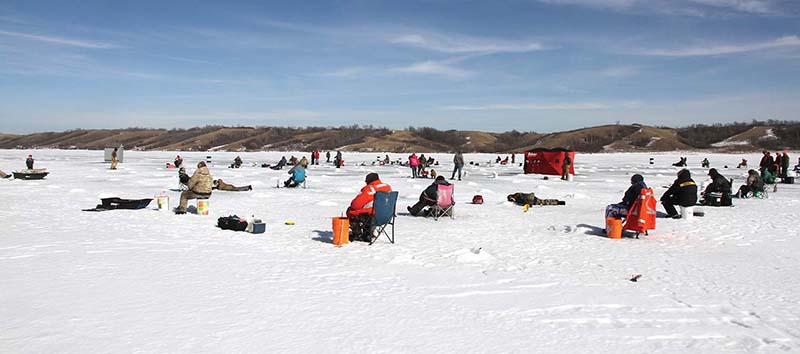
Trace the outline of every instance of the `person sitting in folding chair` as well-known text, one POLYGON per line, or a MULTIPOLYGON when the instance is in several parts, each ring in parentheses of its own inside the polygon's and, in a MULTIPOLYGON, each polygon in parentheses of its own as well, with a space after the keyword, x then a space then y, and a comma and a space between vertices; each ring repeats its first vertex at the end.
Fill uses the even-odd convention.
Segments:
POLYGON ((748 171, 748 176, 745 184, 740 187, 736 194, 732 195, 735 198, 765 197, 764 192, 764 182, 758 172, 753 169, 748 171))
POLYGON ((641 174, 634 174, 631 178, 631 185, 624 194, 623 200, 619 203, 608 205, 605 213, 606 219, 611 217, 616 218, 623 218, 627 216, 629 209, 638 198, 642 189, 646 189, 647 187, 641 174))
POLYGON ((284 182, 284 186, 288 188, 293 188, 299 186, 305 182, 305 168, 301 164, 297 164, 288 172, 291 176, 288 180, 284 182))
POLYGON ((186 172, 186 171, 185 167, 180 167, 178 174, 179 180, 179 190, 183 191, 189 189, 188 187, 188 183, 190 179, 190 177, 186 172))
POLYGON ((378 174, 373 172, 368 174, 365 178, 366 186, 363 187, 360 192, 352 201, 346 212, 350 225, 350 232, 349 239, 352 241, 359 241, 370 242, 372 239, 371 231, 373 211, 374 195, 378 192, 391 192, 392 190, 389 185, 380 181, 378 174))
POLYGON ((438 189, 440 185, 449 186, 450 185, 443 176, 438 176, 431 185, 426 188, 420 195, 418 202, 412 206, 407 207, 408 212, 413 216, 419 216, 423 209, 429 206, 437 205, 438 197, 438 189))

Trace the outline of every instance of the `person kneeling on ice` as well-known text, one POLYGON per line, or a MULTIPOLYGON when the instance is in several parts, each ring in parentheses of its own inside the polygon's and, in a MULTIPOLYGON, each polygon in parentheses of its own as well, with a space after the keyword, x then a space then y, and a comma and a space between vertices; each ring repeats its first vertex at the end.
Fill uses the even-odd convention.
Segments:
POLYGON ((757 196, 764 192, 764 182, 758 172, 751 168, 748 172, 748 176, 745 184, 741 186, 735 195, 732 196, 735 198, 748 198, 753 196, 757 196))
POLYGON ((349 239, 352 241, 363 241, 367 242, 371 241, 372 234, 370 234, 373 210, 374 195, 378 192, 391 192, 392 190, 388 184, 381 182, 377 173, 369 173, 365 179, 366 186, 363 187, 360 192, 351 202, 346 212, 350 225, 350 234, 349 239))
POLYGON ((731 195, 731 185, 729 181, 714 168, 709 170, 708 176, 711 176, 712 182, 706 188, 704 192, 702 193, 703 197, 701 204, 709 206, 732 206, 731 195))
POLYGON ((213 180, 213 185, 212 189, 215 189, 223 191, 248 191, 252 190, 252 186, 250 185, 239 187, 237 187, 233 185, 225 183, 222 179, 216 179, 218 180, 213 180))
POLYGON ((296 187, 301 184, 305 181, 305 168, 299 163, 287 172, 292 176, 284 182, 284 187, 291 188, 296 187))
POLYGON ((507 200, 521 206, 525 206, 526 205, 530 206, 537 205, 541 206, 552 205, 565 205, 565 201, 561 201, 556 199, 541 199, 536 197, 534 193, 523 193, 520 192, 516 193, 507 195, 507 200))
POLYGON ((176 214, 185 214, 187 210, 188 200, 193 199, 208 199, 211 195, 213 186, 212 183, 212 177, 205 163, 205 162, 200 161, 197 166, 198 168, 188 181, 187 186, 188 186, 188 190, 182 192, 180 198, 180 205, 175 211, 176 214))
POLYGON ((645 184, 643 176, 639 174, 634 174, 631 178, 631 185, 625 193, 621 202, 619 203, 608 205, 605 212, 606 218, 623 218, 627 216, 629 208, 631 207, 639 196, 642 189, 646 189, 647 185, 645 184))
POLYGON ((690 171, 686 169, 683 169, 677 173, 677 178, 672 185, 662 196, 660 200, 666 212, 668 218, 679 218, 680 216, 675 207, 677 205, 684 207, 689 207, 695 205, 697 202, 697 184, 692 180, 690 171))
POLYGON ((438 196, 438 186, 441 185, 447 186, 450 185, 443 176, 438 176, 431 185, 426 188, 420 195, 419 200, 415 205, 407 207, 408 212, 413 216, 417 216, 421 213, 424 208, 428 206, 432 206, 437 204, 438 196))

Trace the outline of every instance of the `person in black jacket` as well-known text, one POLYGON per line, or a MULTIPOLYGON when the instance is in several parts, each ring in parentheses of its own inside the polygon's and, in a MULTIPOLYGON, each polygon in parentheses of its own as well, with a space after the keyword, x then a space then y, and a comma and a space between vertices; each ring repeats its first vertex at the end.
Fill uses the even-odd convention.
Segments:
POLYGON ((763 156, 760 162, 759 167, 760 172, 763 180, 765 172, 763 171, 768 171, 774 163, 774 159, 773 158, 768 151, 764 150, 763 152, 763 156))
POLYGON ((406 208, 412 216, 418 216, 423 209, 428 206, 436 205, 438 198, 438 185, 451 185, 446 180, 444 176, 438 176, 431 185, 426 188, 421 194, 418 202, 414 205, 406 208))
POLYGON ((704 198, 702 204, 712 206, 728 206, 732 205, 731 196, 731 185, 729 181, 714 168, 710 169, 708 174, 711 178, 713 182, 708 185, 703 193, 704 198))
POLYGON ((27 169, 33 169, 34 164, 34 160, 32 157, 32 155, 28 155, 27 159, 26 160, 26 165, 27 169))
POLYGON ((672 185, 662 196, 660 200, 667 214, 667 218, 673 218, 680 217, 675 207, 677 205, 687 207, 695 205, 697 201, 697 184, 692 180, 690 171, 686 169, 683 169, 677 173, 677 178, 672 185))
POLYGON ((612 217, 617 218, 621 218, 627 216, 629 208, 633 206, 634 203, 641 193, 641 190, 647 188, 642 175, 638 174, 634 174, 631 178, 631 185, 624 194, 623 200, 619 203, 608 205, 606 209, 606 218, 612 217))
POLYGON ((188 184, 190 177, 187 173, 185 167, 180 167, 178 174, 179 178, 179 186, 181 190, 188 190, 188 184))

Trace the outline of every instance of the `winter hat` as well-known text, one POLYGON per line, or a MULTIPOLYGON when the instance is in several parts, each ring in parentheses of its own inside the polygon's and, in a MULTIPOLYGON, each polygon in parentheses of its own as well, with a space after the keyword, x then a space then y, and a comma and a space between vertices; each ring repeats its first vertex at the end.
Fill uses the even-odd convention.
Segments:
POLYGON ((713 177, 719 174, 717 170, 715 168, 711 168, 708 173, 708 175, 713 177))
POLYGON ((444 181, 445 179, 445 177, 440 175, 436 177, 435 181, 444 181))
POLYGON ((197 166, 198 168, 202 167, 206 167, 206 163, 202 161, 200 161, 197 166))
POLYGON ((691 174, 689 170, 687 169, 683 169, 678 172, 677 176, 680 178, 680 177, 691 178, 691 174))
POLYGON ((643 182, 644 180, 643 176, 639 174, 634 174, 631 178, 631 182, 632 184, 637 183, 643 182))
POLYGON ((31 156, 29 153, 28 158, 32 158, 32 154, 31 156))
POLYGON ((365 182, 368 184, 380 179, 377 173, 372 172, 367 175, 366 174, 365 182))

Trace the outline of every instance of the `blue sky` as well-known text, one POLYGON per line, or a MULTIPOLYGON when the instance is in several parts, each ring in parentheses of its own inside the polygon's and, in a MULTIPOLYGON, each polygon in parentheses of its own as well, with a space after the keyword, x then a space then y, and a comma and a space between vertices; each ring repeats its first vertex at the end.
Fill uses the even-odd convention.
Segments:
POLYGON ((797 120, 800 109, 800 0, 661 0, 373 1, 232 2, 210 1, 87 1, 5 1, 0 4, 0 132, 17 133, 85 128, 152 127, 190 127, 209 124, 239 125, 322 126, 365 124, 395 128, 430 126, 441 129, 512 130, 548 132, 619 122, 671 126, 757 119, 797 120))

